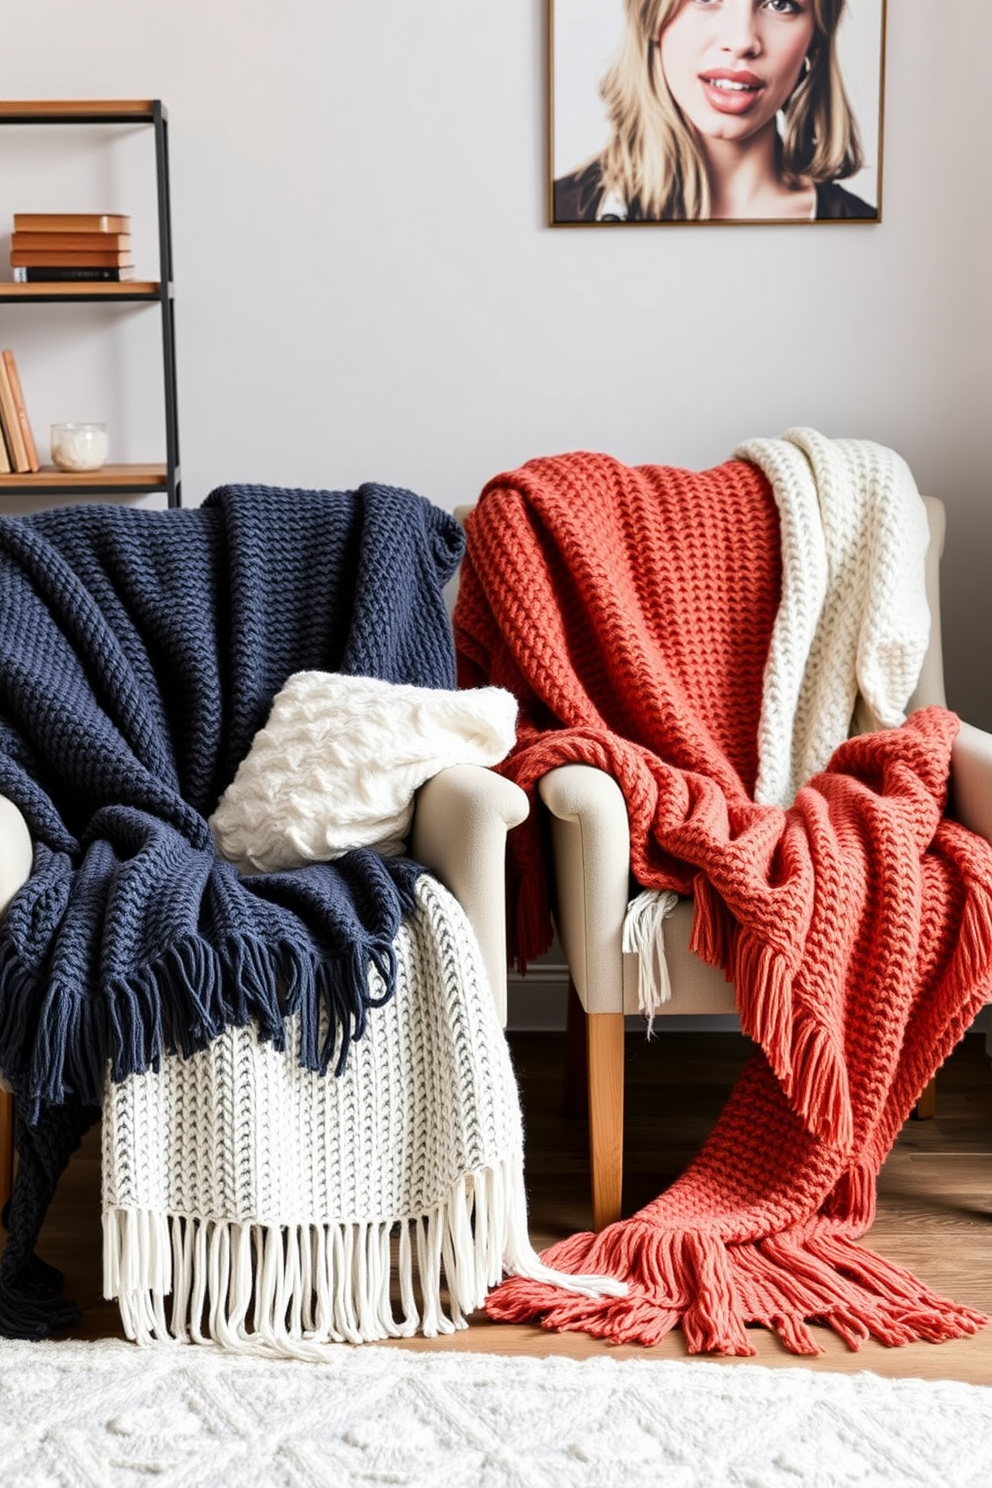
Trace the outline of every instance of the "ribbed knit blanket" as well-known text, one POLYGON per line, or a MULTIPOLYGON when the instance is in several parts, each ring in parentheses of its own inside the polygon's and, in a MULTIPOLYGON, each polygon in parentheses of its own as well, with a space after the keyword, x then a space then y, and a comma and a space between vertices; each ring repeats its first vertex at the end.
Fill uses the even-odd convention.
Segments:
MULTIPOLYGON (((891 1344, 972 1332, 984 1318, 937 1297, 908 1273, 854 1243, 872 1222, 877 1171, 921 1090, 974 1018, 992 981, 992 848, 944 816, 951 747, 959 721, 945 709, 920 709, 907 722, 844 741, 788 807, 756 803, 764 677, 783 598, 780 513, 766 472, 744 458, 698 473, 659 467, 628 468, 603 455, 584 454, 536 460, 489 483, 468 523, 468 549, 454 618, 462 683, 492 682, 514 692, 520 703, 517 748, 502 768, 529 791, 557 764, 581 761, 609 771, 623 788, 630 824, 632 873, 640 886, 695 894, 694 950, 733 978, 743 1028, 759 1045, 701 1153, 671 1188, 629 1220, 561 1242, 543 1256, 555 1268, 611 1273, 631 1284, 622 1299, 576 1299, 548 1286, 511 1278, 489 1298, 492 1316, 649 1344, 680 1324, 689 1350, 749 1354, 748 1323, 770 1327, 796 1352, 818 1352, 809 1321, 828 1324, 854 1347, 869 1335, 891 1344)), ((513 835, 521 891, 515 930, 524 960, 547 941, 546 869, 540 833, 533 819, 513 835)), ((856 485, 859 460, 834 461, 856 485)))
POLYGON ((296 491, 244 486, 219 488, 198 509, 164 512, 82 505, 0 522, 0 790, 24 812, 36 847, 32 876, 11 904, 0 931, 0 1069, 16 1090, 20 1161, 11 1209, 9 1242, 0 1266, 0 1331, 45 1332, 50 1278, 34 1275, 31 1249, 60 1166, 101 1103, 106 1068, 115 1080, 156 1067, 170 1050, 189 1057, 227 1029, 252 1023, 262 1041, 282 1050, 292 1020, 295 1059, 309 1071, 341 1070, 375 1003, 391 996, 395 982, 394 937, 413 902, 418 865, 363 849, 288 872, 245 877, 218 856, 207 822, 289 674, 311 670, 352 673, 427 687, 454 686, 454 655, 443 589, 462 552, 462 535, 453 518, 412 493, 370 483, 353 492, 296 491), (24 1320, 11 1297, 21 1287, 39 1292, 37 1314, 24 1320), (370 967, 380 973, 377 993, 370 992, 370 967))
MULTIPOLYGON (((103 1114, 104 1293, 118 1299, 125 1333, 139 1342, 171 1338, 218 1344, 229 1350, 320 1359, 331 1344, 458 1330, 506 1272, 599 1291, 596 1281, 565 1277, 542 1266, 528 1239, 519 1099, 510 1059, 475 935, 459 903, 427 873, 415 887, 416 904, 395 938, 397 992, 376 1012, 339 1078, 321 1077, 258 1039, 254 1026, 231 1027, 191 1059, 166 1055, 159 1070, 107 1085, 103 1114)), ((382 993, 381 978, 372 970, 373 990, 382 993)))

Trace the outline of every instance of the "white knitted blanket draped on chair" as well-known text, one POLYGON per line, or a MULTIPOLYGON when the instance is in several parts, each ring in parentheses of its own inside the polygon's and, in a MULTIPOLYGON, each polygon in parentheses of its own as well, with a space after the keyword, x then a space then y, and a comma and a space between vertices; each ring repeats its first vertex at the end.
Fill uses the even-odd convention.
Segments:
MULTIPOLYGON (((815 430, 797 427, 778 439, 754 438, 739 445, 732 457, 756 464, 769 480, 780 517, 782 593, 764 672, 755 801, 787 807, 805 782, 825 768, 834 750, 849 736, 856 709, 862 728, 898 728, 918 680, 931 630, 925 583, 925 563, 929 534, 926 511, 908 465, 894 450, 867 440, 830 439, 815 430)), ((648 1017, 672 995, 664 959, 664 920, 676 903, 676 895, 648 889, 631 900, 625 923, 623 949, 639 954, 639 1006, 648 1017)))
MULTIPOLYGON (((119 1302, 125 1333, 141 1343, 169 1337, 258 1353, 320 1357, 328 1345, 459 1329, 505 1272, 551 1277, 528 1243, 520 1113, 516 1084, 477 939, 462 906, 434 878, 422 873, 415 887, 416 906, 395 937, 396 991, 376 1009, 339 1075, 309 1070, 247 1026, 229 1026, 198 1054, 164 1056, 159 1068, 106 1083, 103 1104, 104 1292, 119 1302)), ((456 692, 385 683, 378 679, 309 672, 290 676, 210 822, 223 851, 251 871, 338 855, 362 843, 389 853, 403 852, 416 787, 447 762, 494 763, 512 743, 516 703, 498 688, 456 692)), ((380 1003, 384 981, 375 962, 368 972, 373 1003, 380 1003)), ((584 1278, 558 1278, 572 1289, 585 1290, 584 1278)), ((288 1027, 287 1048, 296 1048, 298 1030, 288 1027)), ((340 1035, 329 1068, 338 1064, 340 1035)))
POLYGON ((103 1113, 104 1291, 118 1300, 126 1334, 137 1340, 214 1341, 229 1349, 318 1356, 327 1343, 449 1332, 461 1326, 507 1269, 544 1271, 528 1243, 519 1107, 515 1079, 471 928, 455 899, 425 874, 416 888, 418 906, 397 935, 398 989, 354 1044, 342 1076, 320 1076, 258 1041, 251 1028, 230 1028, 207 1049, 187 1059, 166 1057, 160 1073, 139 1074, 108 1088, 103 1113))

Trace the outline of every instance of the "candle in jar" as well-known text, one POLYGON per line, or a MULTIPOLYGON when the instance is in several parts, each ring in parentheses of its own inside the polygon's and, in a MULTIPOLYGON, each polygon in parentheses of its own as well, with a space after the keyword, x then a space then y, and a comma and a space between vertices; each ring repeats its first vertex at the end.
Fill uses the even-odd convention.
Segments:
POLYGON ((108 450, 108 440, 105 423, 65 423, 51 425, 51 459, 59 469, 72 472, 100 469, 106 461, 108 450))

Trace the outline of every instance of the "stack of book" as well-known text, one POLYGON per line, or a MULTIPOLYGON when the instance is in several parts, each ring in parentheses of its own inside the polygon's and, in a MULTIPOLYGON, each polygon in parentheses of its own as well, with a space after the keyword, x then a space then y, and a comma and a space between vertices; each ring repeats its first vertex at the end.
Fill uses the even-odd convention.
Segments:
POLYGON ((16 282, 124 281, 134 277, 130 216, 121 214, 105 213, 14 213, 10 260, 16 282))
POLYGON ((36 472, 39 468, 39 461, 13 352, 3 349, 0 353, 0 474, 36 472))

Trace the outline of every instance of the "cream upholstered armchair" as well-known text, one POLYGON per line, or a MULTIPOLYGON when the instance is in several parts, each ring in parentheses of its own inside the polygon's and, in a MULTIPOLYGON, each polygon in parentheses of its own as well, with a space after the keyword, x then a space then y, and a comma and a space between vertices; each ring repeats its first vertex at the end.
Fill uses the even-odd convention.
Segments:
MULTIPOLYGON (((478 938, 500 1021, 506 1023, 506 934, 504 864, 507 831, 525 818, 528 804, 524 792, 508 780, 480 766, 466 764, 447 767, 425 783, 417 793, 410 852, 450 890, 466 912, 478 938)), ((28 829, 20 812, 9 800, 0 796, 0 917, 31 871, 33 852, 28 829)), ((5 1204, 11 1193, 14 1155, 12 1095, 0 1090, 0 1205, 5 1204)))
MULTIPOLYGON (((557 928, 570 973, 570 1047, 583 1047, 575 1035, 575 1020, 584 1020, 593 1218, 596 1230, 621 1217, 623 1169, 624 1046, 625 1015, 638 1013, 638 955, 622 949, 623 929, 630 897, 628 818, 622 792, 612 777, 587 764, 567 764, 550 771, 538 787, 550 819, 556 889, 557 928)), ((665 921, 664 954, 673 993, 656 1016, 733 1014, 735 993, 721 972, 700 961, 689 949, 694 914, 692 898, 683 898, 665 921)), ((964 724, 953 751, 951 813, 963 823, 992 841, 992 736, 964 724)), ((945 514, 941 501, 925 499, 930 531, 926 589, 933 619, 929 647, 910 708, 945 702, 939 615, 939 564, 944 542, 945 514)))

